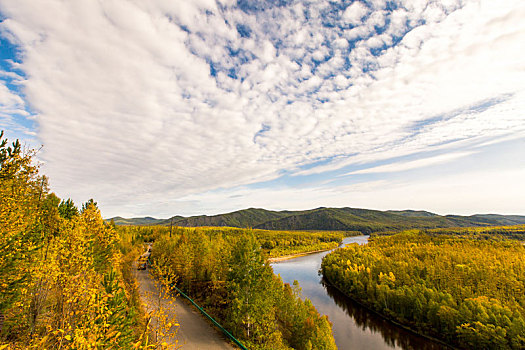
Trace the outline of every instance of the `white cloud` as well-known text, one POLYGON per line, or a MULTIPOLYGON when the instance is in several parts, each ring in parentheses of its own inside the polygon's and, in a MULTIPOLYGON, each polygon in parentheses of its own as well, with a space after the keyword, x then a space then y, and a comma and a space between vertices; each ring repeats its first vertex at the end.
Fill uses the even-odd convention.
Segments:
POLYGON ((354 171, 344 174, 345 175, 369 174, 376 173, 383 173, 398 172, 416 169, 430 166, 449 162, 472 154, 472 152, 457 152, 459 153, 444 154, 427 158, 419 159, 411 161, 401 162, 383 165, 354 171))
MULTIPOLYGON (((37 112, 38 136, 45 146, 42 157, 54 191, 79 201, 94 196, 107 212, 116 214, 125 203, 134 202, 154 207, 208 191, 278 178, 283 171, 292 171, 312 162, 334 158, 333 162, 297 174, 305 175, 427 151, 465 152, 461 148, 470 141, 524 132, 525 70, 521 58, 525 35, 524 4, 512 0, 496 4, 488 0, 458 2, 408 1, 395 12, 387 12, 384 0, 369 2, 369 7, 358 1, 333 18, 328 2, 299 2, 292 6, 268 7, 263 11, 242 11, 231 1, 218 6, 216 1, 118 0, 107 2, 49 0, 46 4, 28 0, 3 0, 0 10, 8 18, 0 25, 3 35, 16 41, 24 53, 20 67, 28 78, 21 82, 27 103, 37 112), (245 25, 249 33, 241 34, 236 25, 245 25), (375 31, 386 26, 382 35, 375 31)), ((0 93, 3 111, 7 105, 20 107, 19 97, 4 88, 0 93)))
MULTIPOLYGON (((249 207, 260 207, 275 210, 304 210, 322 206, 331 207, 351 207, 384 210, 422 209, 443 215, 450 214, 470 215, 480 213, 522 214, 525 210, 522 199, 525 194, 525 186, 522 180, 525 175, 525 169, 509 169, 505 170, 476 171, 438 176, 434 176, 406 181, 394 181, 378 180, 336 187, 278 188, 252 189, 240 187, 226 192, 220 191, 207 192, 181 198, 179 202, 188 203, 180 212, 187 215, 199 210, 212 214, 217 214, 249 207), (190 208, 186 213, 182 210, 190 208)), ((164 207, 156 209, 162 211, 164 207)), ((144 214, 149 212, 144 210, 144 214)))
POLYGON ((4 84, 0 84, 0 106, 2 113, 6 113, 6 112, 10 113, 23 114, 27 114, 23 108, 25 104, 22 98, 16 94, 12 92, 4 84))
MULTIPOLYGON (((13 141, 18 138, 22 143, 28 147, 35 148, 39 146, 35 138, 36 134, 26 125, 31 123, 32 116, 30 114, 26 109, 26 103, 18 94, 9 89, 4 81, 0 79, 0 130, 4 131, 3 138, 13 141)), ((19 75, 12 72, 7 72, 0 75, 10 80, 13 85, 19 84, 24 79, 19 75)))
POLYGON ((369 11, 366 5, 359 1, 354 1, 351 5, 346 8, 342 17, 344 21, 350 24, 355 25, 359 25, 363 17, 367 15, 369 11))

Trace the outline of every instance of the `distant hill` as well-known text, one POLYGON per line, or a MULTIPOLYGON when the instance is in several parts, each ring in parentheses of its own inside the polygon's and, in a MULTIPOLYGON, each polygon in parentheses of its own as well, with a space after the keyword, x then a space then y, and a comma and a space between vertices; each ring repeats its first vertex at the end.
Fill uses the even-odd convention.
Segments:
MULTIPOLYGON (((157 219, 152 217, 130 218, 123 218, 119 216, 104 220, 109 223, 112 219, 116 225, 155 225, 160 223, 166 219, 157 219)), ((178 217, 181 218, 183 217, 178 217)))
MULTIPOLYGON (((229 213, 210 216, 205 215, 188 217, 173 221, 176 226, 196 227, 199 226, 219 226, 240 227, 244 228, 257 226, 266 222, 289 216, 291 212, 284 211, 284 212, 271 211, 263 209, 252 208, 242 210, 229 213)), ((171 218, 159 223, 162 225, 170 225, 171 218)))
POLYGON ((404 210, 390 210, 386 211, 386 212, 399 215, 411 217, 429 217, 438 216, 437 214, 426 211, 405 210, 404 210))
POLYGON ((509 215, 489 214, 477 214, 472 216, 470 216, 477 219, 478 220, 494 220, 498 221, 502 225, 518 225, 525 224, 525 216, 515 215, 509 215))
POLYGON ((436 228, 482 226, 496 226, 525 224, 525 216, 513 215, 481 214, 469 216, 450 215, 444 216, 425 211, 406 210, 398 211, 383 211, 353 208, 321 208, 302 211, 273 211, 257 208, 250 208, 229 213, 210 216, 205 215, 188 217, 175 216, 169 219, 139 218, 129 219, 113 218, 117 225, 169 225, 190 227, 207 226, 224 226, 245 228, 249 227, 261 229, 280 230, 327 230, 371 232, 400 230, 414 228, 436 228))
POLYGON ((292 230, 309 230, 313 229, 322 230, 338 230, 359 231, 365 233, 370 233, 376 231, 398 230, 412 228, 428 228, 462 226, 472 226, 473 223, 460 220, 452 220, 446 217, 438 216, 426 216, 422 217, 374 210, 350 208, 320 208, 298 214, 288 216, 284 218, 267 222, 261 225, 255 226, 258 228, 281 230, 289 229, 292 230))

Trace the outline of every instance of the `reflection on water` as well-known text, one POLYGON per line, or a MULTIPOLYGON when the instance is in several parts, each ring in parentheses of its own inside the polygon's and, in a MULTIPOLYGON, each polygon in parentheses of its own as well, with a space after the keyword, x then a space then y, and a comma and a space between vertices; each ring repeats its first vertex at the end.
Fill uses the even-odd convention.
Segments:
MULTIPOLYGON (((443 346, 406 330, 388 321, 353 301, 331 286, 322 282, 318 273, 322 259, 329 252, 322 252, 272 264, 275 273, 281 275, 283 282, 292 284, 294 280, 298 280, 302 289, 303 296, 309 298, 321 314, 327 315, 333 326, 334 338, 339 349, 415 349, 432 350, 443 349, 443 346)), ((346 237, 343 241, 343 245, 351 243, 366 244, 369 236, 346 237)))
POLYGON ((435 350, 444 348, 441 344, 432 342, 422 337, 407 331, 404 329, 393 324, 379 315, 374 313, 347 297, 338 290, 323 280, 322 284, 330 298, 343 310, 345 311, 348 316, 354 320, 355 324, 363 330, 370 330, 374 333, 379 333, 382 337, 386 345, 392 348, 409 349, 422 349, 435 350))

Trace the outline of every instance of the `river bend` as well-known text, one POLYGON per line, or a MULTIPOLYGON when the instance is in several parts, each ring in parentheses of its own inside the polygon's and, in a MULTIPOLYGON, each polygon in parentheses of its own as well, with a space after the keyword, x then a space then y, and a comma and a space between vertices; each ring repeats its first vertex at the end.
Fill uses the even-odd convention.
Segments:
MULTIPOLYGON (((354 302, 334 288, 324 283, 319 273, 322 258, 330 252, 320 252, 271 264, 275 274, 280 274, 283 282, 292 284, 294 280, 298 281, 302 290, 303 297, 309 298, 320 313, 327 316, 333 325, 333 332, 336 343, 339 349, 350 349, 354 350, 369 349, 379 350, 384 349, 415 349, 430 350, 445 349, 442 345, 417 335, 394 324, 354 302)), ((341 246, 352 243, 367 244, 369 236, 345 237, 341 246)))

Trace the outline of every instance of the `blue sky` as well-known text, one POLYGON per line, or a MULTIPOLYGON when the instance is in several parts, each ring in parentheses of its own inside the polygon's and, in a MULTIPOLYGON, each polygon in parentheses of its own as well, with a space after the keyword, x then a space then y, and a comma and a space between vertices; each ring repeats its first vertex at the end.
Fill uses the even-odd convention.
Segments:
POLYGON ((182 1, 154 0, 116 0, 104 2, 51 0, 43 4, 28 0, 0 0, 0 126, 10 138, 20 138, 31 147, 43 147, 37 156, 50 180, 52 190, 79 203, 93 197, 98 201, 104 216, 157 216, 211 214, 251 207, 274 209, 304 209, 322 206, 345 206, 381 209, 424 209, 442 214, 503 213, 525 214, 525 67, 523 57, 525 37, 525 5, 520 1, 451 0, 443 1, 296 1, 204 0, 182 1))

